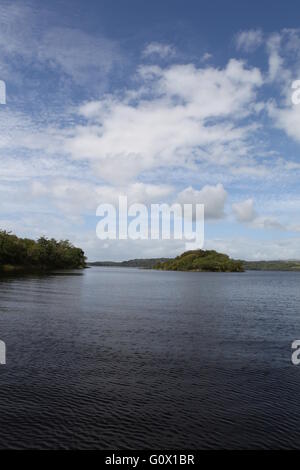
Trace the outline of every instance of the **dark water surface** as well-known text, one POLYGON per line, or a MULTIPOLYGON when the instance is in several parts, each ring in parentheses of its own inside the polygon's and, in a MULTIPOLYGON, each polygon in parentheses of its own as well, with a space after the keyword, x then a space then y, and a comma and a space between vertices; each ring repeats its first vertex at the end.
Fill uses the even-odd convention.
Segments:
POLYGON ((235 274, 159 272, 120 268, 92 268, 79 275, 0 279, 0 338, 7 344, 7 365, 0 366, 0 448, 170 449, 237 448, 300 448, 300 368, 291 364, 291 342, 300 338, 300 273, 254 272, 235 274))

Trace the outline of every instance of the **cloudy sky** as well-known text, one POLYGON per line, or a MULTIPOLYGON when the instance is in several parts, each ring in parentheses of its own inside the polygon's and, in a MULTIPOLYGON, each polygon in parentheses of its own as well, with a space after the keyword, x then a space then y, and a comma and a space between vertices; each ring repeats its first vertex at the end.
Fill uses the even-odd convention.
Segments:
POLYGON ((172 256, 184 251, 184 241, 102 241, 96 238, 96 208, 101 203, 115 203, 119 195, 127 195, 130 202, 151 203, 192 202, 205 204, 205 247, 225 252, 236 258, 255 259, 281 259, 300 258, 300 106, 292 103, 292 83, 300 78, 300 31, 297 27, 300 5, 293 1, 272 2, 257 0, 250 2, 211 0, 98 0, 0 1, 0 79, 5 81, 7 89, 6 105, 0 105, 0 227, 21 236, 67 238, 84 249, 90 260, 116 260, 140 257, 172 256))

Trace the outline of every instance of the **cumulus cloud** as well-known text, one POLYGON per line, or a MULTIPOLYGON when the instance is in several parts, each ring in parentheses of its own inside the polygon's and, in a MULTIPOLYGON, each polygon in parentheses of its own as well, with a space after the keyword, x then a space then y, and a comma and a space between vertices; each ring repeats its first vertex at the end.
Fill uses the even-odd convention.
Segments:
POLYGON ((280 32, 272 34, 268 39, 267 43, 267 47, 269 54, 269 70, 268 79, 277 83, 279 88, 280 98, 271 100, 266 108, 270 117, 277 128, 281 129, 290 137, 299 142, 300 140, 300 106, 293 101, 293 95, 299 92, 293 88, 294 81, 299 79, 300 75, 300 29, 285 29, 280 32))
POLYGON ((217 184, 216 186, 206 185, 200 190, 194 190, 191 186, 185 189, 179 193, 177 198, 177 202, 181 204, 204 204, 205 208, 205 219, 219 219, 225 217, 224 209, 227 197, 227 193, 222 184, 217 184))
MULTIPOLYGON (((264 84, 271 87, 271 98, 260 108, 266 110, 272 124, 275 128, 283 130, 287 136, 298 142, 300 141, 300 107, 293 99, 295 93, 299 94, 299 90, 293 88, 293 84, 297 82, 300 78, 300 28, 286 28, 268 35, 264 34, 265 49, 267 53, 268 65, 268 69, 264 77, 264 84)), ((237 38, 239 44, 242 46, 248 36, 246 32, 242 32, 237 38)), ((291 169, 294 164, 287 159, 286 167, 291 169)), ((240 167, 237 172, 241 171, 240 167)))
MULTIPOLYGON (((300 105, 294 105, 291 100, 289 104, 288 102, 283 106, 279 106, 274 102, 269 104, 268 108, 269 116, 273 119, 275 124, 278 128, 283 130, 285 133, 296 141, 300 142, 300 105)), ((290 98, 292 95, 293 90, 290 87, 290 98)))
MULTIPOLYGON (((147 44, 142 55, 145 63, 137 66, 137 72, 108 94, 104 94, 106 78, 123 59, 118 45, 110 39, 70 27, 58 27, 49 20, 46 29, 39 20, 38 10, 7 2, 7 8, 0 8, 0 60, 2 79, 10 76, 17 81, 21 66, 32 67, 36 78, 48 76, 46 89, 35 86, 35 97, 49 88, 48 73, 61 85, 52 96, 59 101, 61 115, 45 98, 43 112, 29 109, 16 110, 10 105, 0 111, 0 203, 2 224, 19 233, 68 237, 72 232, 72 241, 81 245, 93 259, 175 255, 184 249, 184 243, 170 242, 101 244, 90 225, 96 208, 101 202, 117 204, 119 195, 127 195, 129 203, 138 202, 149 204, 156 202, 205 203, 206 220, 219 220, 220 224, 211 224, 222 234, 223 225, 232 223, 232 217, 226 217, 226 204, 234 190, 235 202, 241 190, 246 190, 249 198, 233 204, 232 210, 236 220, 244 224, 243 230, 251 229, 251 237, 256 229, 299 231, 298 216, 287 212, 288 201, 282 201, 282 208, 265 208, 265 214, 256 214, 253 193, 259 207, 258 193, 265 193, 277 203, 279 191, 288 193, 291 183, 296 185, 300 169, 296 154, 290 155, 288 145, 284 155, 275 147, 274 130, 283 129, 287 136, 299 142, 300 107, 291 104, 291 82, 300 78, 300 30, 285 30, 269 35, 258 30, 244 31, 236 37, 237 49, 251 52, 265 41, 268 61, 265 73, 234 58, 221 66, 212 66, 209 61, 211 55, 207 52, 194 63, 177 61, 175 48, 169 44, 154 42, 147 44), (65 99, 65 90, 73 88, 76 94, 76 108, 65 99), (262 94, 267 86, 273 98, 266 104, 267 95, 262 94), (78 95, 78 85, 84 85, 81 89, 84 97, 78 95), (27 216, 19 216, 26 205, 27 216), (41 216, 49 213, 49 226, 45 217, 41 216), (270 129, 265 124, 269 116, 270 129), (90 231, 84 226, 87 219, 90 231)), ((281 244, 270 241, 268 246, 230 239, 230 243, 220 236, 220 240, 208 239, 206 247, 213 246, 238 257, 255 256, 262 258, 265 249, 269 257, 269 246, 278 251, 281 244)), ((287 243, 282 246, 281 258, 297 252, 295 243, 290 251, 287 243)), ((44 100, 24 99, 21 93, 14 100, 22 107, 24 102, 39 103, 44 100)), ((291 200, 296 197, 291 187, 291 200)))
MULTIPOLYGON (((64 214, 79 215, 83 213, 88 214, 94 213, 96 209, 98 200, 102 197, 97 192, 97 188, 85 181, 72 180, 55 178, 55 179, 46 183, 39 181, 34 181, 31 186, 31 192, 33 197, 38 199, 46 198, 49 204, 51 203, 64 214)), ((106 195, 107 198, 112 196, 107 187, 103 187, 102 190, 102 195, 106 195)))
POLYGON ((41 198, 46 197, 48 201, 52 201, 63 213, 76 215, 89 213, 94 215, 99 204, 112 204, 117 207, 120 196, 126 196, 128 200, 128 204, 138 203, 149 204, 161 201, 173 193, 173 188, 169 185, 158 185, 135 182, 125 187, 117 187, 106 185, 100 185, 89 183, 83 180, 62 178, 58 179, 56 178, 46 183, 37 180, 32 183, 30 190, 33 197, 41 198))
POLYGON ((231 142, 243 141, 254 128, 244 125, 237 125, 238 121, 249 115, 258 88, 262 83, 261 72, 255 68, 247 69, 241 61, 230 60, 225 69, 199 68, 191 64, 185 65, 175 65, 165 68, 150 66, 139 67, 141 86, 132 99, 131 89, 122 97, 110 95, 97 102, 88 103, 79 110, 86 119, 86 123, 72 129, 65 143, 65 150, 76 160, 87 160, 100 177, 107 181, 117 184, 126 182, 144 172, 158 167, 180 167, 191 168, 204 152, 209 154, 211 146, 218 144, 222 147, 231 142))
POLYGON ((256 216, 256 213, 254 209, 254 200, 252 199, 247 199, 247 200, 240 202, 232 204, 232 208, 237 220, 240 222, 250 222, 254 220, 256 216))
POLYGON ((249 224, 253 228, 263 229, 270 230, 283 230, 292 231, 290 226, 285 226, 281 223, 279 221, 277 217, 272 216, 258 215, 254 208, 254 201, 251 197, 249 199, 239 202, 232 204, 232 209, 234 214, 237 221, 242 223, 249 224))

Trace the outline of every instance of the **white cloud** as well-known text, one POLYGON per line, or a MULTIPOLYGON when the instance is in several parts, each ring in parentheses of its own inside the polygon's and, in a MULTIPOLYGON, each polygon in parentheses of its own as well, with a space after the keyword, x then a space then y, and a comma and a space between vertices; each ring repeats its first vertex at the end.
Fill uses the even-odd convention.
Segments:
POLYGON ((293 82, 300 79, 300 29, 285 29, 277 33, 272 34, 268 39, 267 44, 267 48, 269 55, 269 72, 268 76, 269 82, 273 82, 277 85, 279 96, 275 96, 268 104, 266 108, 269 115, 276 127, 283 130, 287 135, 296 141, 300 142, 300 106, 293 103, 292 98, 295 91, 292 87, 293 82))
POLYGON ((282 80, 284 76, 284 73, 282 69, 283 65, 283 60, 280 54, 280 50, 281 38, 280 34, 276 33, 276 34, 271 35, 267 42, 267 47, 269 54, 269 80, 272 81, 276 79, 278 80, 282 80))
MULTIPOLYGON (((270 82, 274 81, 279 83, 284 87, 290 86, 292 79, 299 79, 300 65, 300 28, 290 29, 286 28, 271 34, 267 38, 266 43, 266 47, 269 58, 269 66, 268 77, 270 82)), ((283 92, 283 96, 286 96, 286 92, 283 92)))
POLYGON ((248 30, 246 31, 241 31, 236 37, 236 45, 239 50, 244 50, 247 52, 251 52, 258 48, 262 43, 263 41, 263 34, 261 30, 248 30))
MULTIPOLYGON (((256 214, 252 194, 271 192, 270 199, 277 202, 279 192, 288 192, 291 183, 297 183, 299 164, 295 153, 293 161, 284 158, 272 142, 267 144, 268 129, 260 113, 266 109, 276 127, 282 129, 299 143, 300 107, 291 106, 291 78, 300 79, 300 35, 298 30, 287 30, 268 36, 256 30, 241 33, 237 39, 238 48, 249 52, 259 46, 263 37, 266 41, 270 69, 263 76, 258 68, 248 67, 244 61, 232 59, 224 67, 210 66, 208 53, 198 59, 202 65, 175 63, 176 51, 170 44, 149 43, 142 55, 160 64, 162 59, 172 59, 172 65, 164 67, 155 65, 138 67, 132 87, 117 89, 108 95, 103 95, 103 84, 115 66, 123 60, 118 45, 102 36, 93 36, 81 30, 51 26, 45 29, 37 20, 36 11, 29 8, 19 9, 16 4, 0 10, 0 47, 3 77, 10 73, 17 59, 34 69, 34 76, 47 75, 50 69, 61 85, 54 94, 60 99, 67 87, 80 84, 94 87, 90 96, 102 97, 81 103, 72 115, 64 100, 59 114, 52 108, 34 115, 13 111, 13 107, 1 108, 0 167, 0 201, 2 222, 19 233, 65 237, 72 235, 72 241, 83 246, 94 259, 154 256, 173 256, 184 250, 184 242, 113 243, 101 244, 92 230, 86 231, 85 222, 90 220, 100 202, 117 203, 118 195, 127 195, 130 202, 158 202, 205 203, 207 219, 222 219, 222 224, 211 224, 214 230, 236 227, 232 217, 225 218, 225 205, 234 187, 236 199, 239 190, 249 198, 236 203, 232 207, 236 220, 245 224, 243 231, 251 229, 251 237, 256 229, 299 231, 297 216, 286 210, 291 201, 282 201, 282 208, 262 206, 256 194, 256 207, 265 207, 266 214, 256 214), (256 97, 263 85, 272 93, 273 99, 267 106, 256 97)), ((279 242, 260 245, 259 241, 234 240, 224 240, 207 240, 207 245, 244 258, 269 256, 272 246, 280 258, 296 252, 296 245, 283 244, 281 252, 279 242)), ((291 200, 296 197, 291 191, 291 200)))
POLYGON ((59 71, 61 75, 70 77, 76 83, 82 85, 89 85, 92 89, 103 90, 106 84, 106 78, 116 64, 120 64, 124 61, 117 43, 103 36, 91 35, 81 30, 68 27, 58 27, 52 22, 48 10, 43 8, 43 15, 48 16, 49 23, 47 28, 42 27, 40 19, 41 8, 24 2, 17 2, 13 3, 2 1, 0 5, 0 35, 1 67, 4 72, 1 77, 13 81, 18 80, 18 73, 12 68, 12 63, 24 61, 27 66, 38 69, 59 71))
POLYGON ((232 208, 237 220, 240 222, 250 222, 254 220, 256 216, 256 213, 254 209, 254 200, 252 199, 247 199, 247 200, 240 202, 232 204, 232 208))
MULTIPOLYGON (((269 104, 268 108, 269 116, 273 119, 276 126, 281 129, 285 131, 285 133, 296 141, 300 142, 300 105, 294 105, 290 100, 290 103, 286 103, 286 105, 282 107, 278 106, 275 102, 269 104)), ((292 95, 292 88, 290 91, 290 95, 292 95)))
POLYGON ((227 197, 227 193, 224 188, 222 184, 217 184, 216 186, 212 186, 208 185, 204 186, 201 190, 196 190, 191 187, 185 189, 179 193, 177 198, 177 202, 181 204, 204 204, 205 208, 205 219, 219 219, 225 216, 224 210, 225 204, 227 197))
POLYGON ((148 44, 147 45, 143 51, 143 56, 147 57, 150 56, 158 56, 162 58, 171 57, 175 55, 175 49, 172 45, 156 42, 152 42, 148 44))
POLYGON ((280 223, 276 217, 264 216, 259 216, 253 220, 253 226, 256 228, 274 230, 286 230, 286 227, 285 227, 280 223))
POLYGON ((211 59, 214 56, 210 53, 206 52, 207 53, 204 53, 201 59, 202 62, 205 62, 211 59))
POLYGON ((257 214, 254 208, 254 201, 251 197, 249 199, 239 202, 232 204, 232 209, 237 221, 243 223, 248 224, 253 228, 273 230, 287 230, 288 228, 283 226, 276 217, 272 216, 262 216, 257 214))
POLYGON ((70 76, 76 82, 80 84, 91 86, 91 75, 93 78, 92 88, 98 88, 98 91, 104 89, 101 80, 111 71, 115 64, 123 61, 118 46, 112 41, 104 37, 91 36, 83 31, 69 28, 52 28, 43 35, 42 42, 38 49, 38 58, 42 61, 46 61, 50 64, 60 67, 62 71, 70 76))
POLYGON ((37 180, 31 184, 31 193, 33 197, 40 198, 46 197, 48 202, 52 202, 59 209, 65 214, 79 215, 86 214, 95 215, 96 209, 99 204, 105 203, 118 205, 120 196, 127 196, 128 204, 138 203, 149 204, 161 201, 173 193, 174 189, 168 185, 162 185, 146 184, 137 182, 125 187, 116 187, 105 185, 100 185, 89 183, 84 180, 60 178, 56 178, 52 181, 47 181, 47 183, 37 180))
POLYGON ((214 238, 206 241, 205 248, 208 249, 214 249, 221 252, 229 254, 232 257, 236 259, 255 260, 283 260, 300 259, 300 238, 295 238, 275 239, 274 237, 267 239, 256 239, 244 237, 238 237, 232 236, 228 238, 214 238))
POLYGON ((258 68, 247 69, 242 62, 231 60, 223 70, 211 68, 198 68, 191 64, 185 65, 174 65, 167 68, 153 67, 142 67, 139 71, 141 82, 141 91, 132 103, 130 91, 121 98, 114 96, 108 96, 99 102, 88 103, 79 110, 87 120, 86 124, 76 127, 70 131, 71 136, 66 138, 65 149, 76 160, 86 160, 102 179, 115 184, 127 182, 144 172, 159 167, 181 167, 190 168, 195 164, 195 160, 205 153, 209 154, 210 148, 218 143, 221 147, 231 142, 243 141, 254 128, 244 125, 236 126, 236 121, 250 114, 252 104, 255 100, 256 89, 262 84, 262 78, 258 68))

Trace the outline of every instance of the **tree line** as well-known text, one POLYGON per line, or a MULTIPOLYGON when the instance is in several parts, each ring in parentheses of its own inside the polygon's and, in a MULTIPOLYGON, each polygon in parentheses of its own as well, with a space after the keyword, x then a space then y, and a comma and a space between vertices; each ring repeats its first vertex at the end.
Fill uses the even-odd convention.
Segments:
POLYGON ((13 234, 4 230, 0 230, 0 266, 8 265, 42 269, 64 268, 80 268, 85 267, 86 258, 82 249, 75 247, 67 240, 62 240, 58 241, 52 238, 40 237, 37 241, 26 238, 20 238, 13 234))

